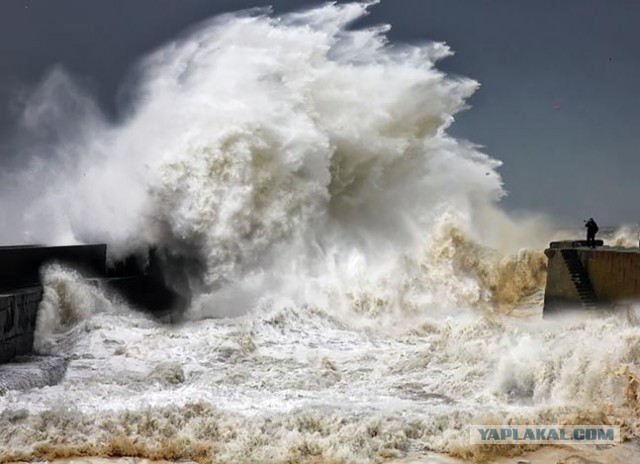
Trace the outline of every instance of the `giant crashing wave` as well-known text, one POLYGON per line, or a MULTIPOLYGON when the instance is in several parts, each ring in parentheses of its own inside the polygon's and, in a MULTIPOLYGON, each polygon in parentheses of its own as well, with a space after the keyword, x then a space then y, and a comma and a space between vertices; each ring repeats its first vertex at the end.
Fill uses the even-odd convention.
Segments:
POLYGON ((324 6, 275 18, 260 9, 213 18, 144 59, 137 68, 130 114, 117 125, 107 123, 93 102, 62 69, 54 70, 32 96, 24 113, 23 126, 34 133, 43 128, 58 135, 55 145, 28 147, 29 168, 13 178, 38 177, 38 182, 25 197, 27 213, 7 229, 26 231, 21 237, 48 243, 107 241, 114 259, 159 248, 172 286, 193 298, 191 317, 245 314, 267 297, 292 299, 296 304, 354 306, 353 293, 366 294, 390 311, 403 311, 409 306, 448 308, 502 299, 512 304, 538 287, 545 269, 542 254, 524 257, 525 262, 534 261, 523 288, 501 293, 500 261, 523 246, 540 245, 545 236, 533 221, 512 222, 495 205, 503 193, 497 161, 445 132, 478 86, 474 80, 448 77, 433 66, 452 52, 442 43, 411 45, 389 44, 386 26, 355 30, 348 26, 366 14, 371 2, 324 6), (456 262, 451 245, 472 244, 477 258, 471 267, 456 262), (58 117, 64 111, 73 113, 62 120, 58 117))

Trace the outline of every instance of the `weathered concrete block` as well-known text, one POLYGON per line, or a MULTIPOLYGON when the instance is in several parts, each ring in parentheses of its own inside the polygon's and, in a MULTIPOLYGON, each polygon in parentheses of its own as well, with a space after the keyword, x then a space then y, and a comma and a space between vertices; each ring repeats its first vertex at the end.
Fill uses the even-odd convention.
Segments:
POLYGON ((33 332, 35 329, 37 310, 42 293, 40 289, 35 289, 31 288, 18 291, 15 295, 15 303, 17 323, 16 334, 20 335, 29 332, 33 332))
POLYGON ((15 299, 13 295, 3 296, 3 304, 0 308, 0 316, 1 320, 0 327, 0 340, 4 341, 13 338, 16 332, 16 316, 15 299))
POLYGON ((29 319, 27 311, 27 307, 25 301, 24 295, 20 294, 15 296, 16 320, 16 335, 21 335, 29 330, 29 319))
POLYGON ((8 294, 0 295, 0 363, 7 362, 16 356, 31 353, 33 345, 33 333, 35 329, 39 301, 35 298, 41 297, 42 293, 41 289, 36 288, 16 290, 14 294, 8 294))
POLYGON ((9 361, 16 356, 16 337, 10 339, 4 340, 0 343, 0 363, 4 363, 9 361))
POLYGON ((23 355, 31 353, 33 349, 34 333, 32 332, 26 332, 17 336, 15 339, 15 356, 23 355))
POLYGON ((571 308, 577 309, 581 308, 586 309, 594 307, 607 307, 613 304, 626 303, 640 300, 640 249, 635 248, 605 247, 590 249, 583 246, 574 246, 574 241, 554 242, 550 248, 544 251, 548 258, 548 269, 544 303, 544 316, 571 308), (565 254, 570 250, 586 276, 582 279, 569 269, 565 254), (587 280, 595 297, 597 305, 586 304, 585 295, 585 289, 581 287, 580 280, 587 280))

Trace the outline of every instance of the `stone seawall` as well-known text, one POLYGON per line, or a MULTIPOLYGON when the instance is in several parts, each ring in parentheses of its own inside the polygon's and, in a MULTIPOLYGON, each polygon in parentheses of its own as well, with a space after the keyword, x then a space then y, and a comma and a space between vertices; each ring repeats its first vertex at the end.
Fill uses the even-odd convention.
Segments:
POLYGON ((42 298, 42 291, 40 287, 16 290, 8 294, 0 294, 0 363, 6 362, 18 355, 26 354, 32 351, 34 332, 39 304, 42 298))
POLYGON ((548 271, 543 314, 547 315, 565 309, 575 308, 592 309, 600 308, 619 303, 627 303, 640 299, 640 248, 599 247, 593 250, 584 246, 582 242, 554 242, 545 252, 548 258, 548 271))

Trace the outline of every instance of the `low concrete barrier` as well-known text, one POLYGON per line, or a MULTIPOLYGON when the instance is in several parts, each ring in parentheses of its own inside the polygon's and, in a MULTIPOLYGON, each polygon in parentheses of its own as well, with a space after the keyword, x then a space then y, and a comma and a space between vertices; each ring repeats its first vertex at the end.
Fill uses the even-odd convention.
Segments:
POLYGON ((14 356, 31 353, 33 344, 33 339, 39 303, 42 298, 42 289, 38 287, 15 290, 11 293, 0 294, 0 363, 10 361, 14 356))

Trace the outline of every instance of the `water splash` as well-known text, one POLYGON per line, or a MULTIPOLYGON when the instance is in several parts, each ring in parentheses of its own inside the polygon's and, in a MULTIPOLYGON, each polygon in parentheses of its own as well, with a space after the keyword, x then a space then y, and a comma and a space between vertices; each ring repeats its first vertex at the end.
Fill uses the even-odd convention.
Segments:
POLYGON ((79 119, 67 122, 78 135, 61 140, 45 155, 32 157, 44 190, 24 208, 29 213, 15 224, 26 229, 31 240, 53 243, 105 241, 117 257, 153 246, 162 249, 168 262, 179 262, 176 278, 188 284, 190 294, 202 295, 196 303, 200 315, 239 314, 251 310, 266 293, 281 293, 301 304, 324 304, 327 284, 320 279, 338 281, 332 272, 340 272, 342 291, 364 282, 397 267, 404 256, 434 240, 434 229, 446 219, 479 244, 516 249, 532 242, 521 232, 529 227, 509 222, 494 206, 503 193, 497 167, 501 164, 470 145, 447 136, 447 129, 478 85, 473 80, 447 77, 435 68, 436 62, 452 53, 445 44, 389 45, 385 35, 387 27, 349 30, 348 25, 368 12, 371 2, 327 6, 275 18, 259 10, 212 19, 147 57, 138 65, 136 101, 128 118, 111 128, 98 113, 86 96, 73 97, 73 84, 57 69, 31 100, 29 127, 40 128, 58 105, 78 108, 79 119))
POLYGON ((544 219, 512 220, 496 206, 503 192, 497 162, 446 131, 477 86, 472 80, 447 78, 434 65, 451 52, 444 44, 390 46, 383 27, 354 31, 347 26, 366 13, 371 4, 330 5, 276 18, 260 10, 213 19, 151 55, 140 64, 135 106, 127 119, 112 127, 96 116, 89 132, 82 122, 74 121, 83 136, 55 147, 52 159, 38 158, 47 177, 39 199, 29 199, 30 215, 17 223, 41 241, 107 241, 118 255, 158 246, 169 264, 179 263, 195 298, 187 316, 179 326, 165 326, 126 309, 64 268, 50 268, 45 274, 46 290, 37 332, 39 350, 66 356, 70 365, 61 385, 24 392, 8 391, 0 400, 0 438, 8 445, 2 459, 29 460, 75 455, 130 455, 167 459, 285 462, 370 462, 434 450, 468 456, 466 425, 494 420, 529 423, 568 420, 625 421, 625 433, 635 437, 637 322, 621 317, 559 323, 506 317, 504 313, 536 294, 544 278, 544 259, 539 251, 548 235, 544 219))

